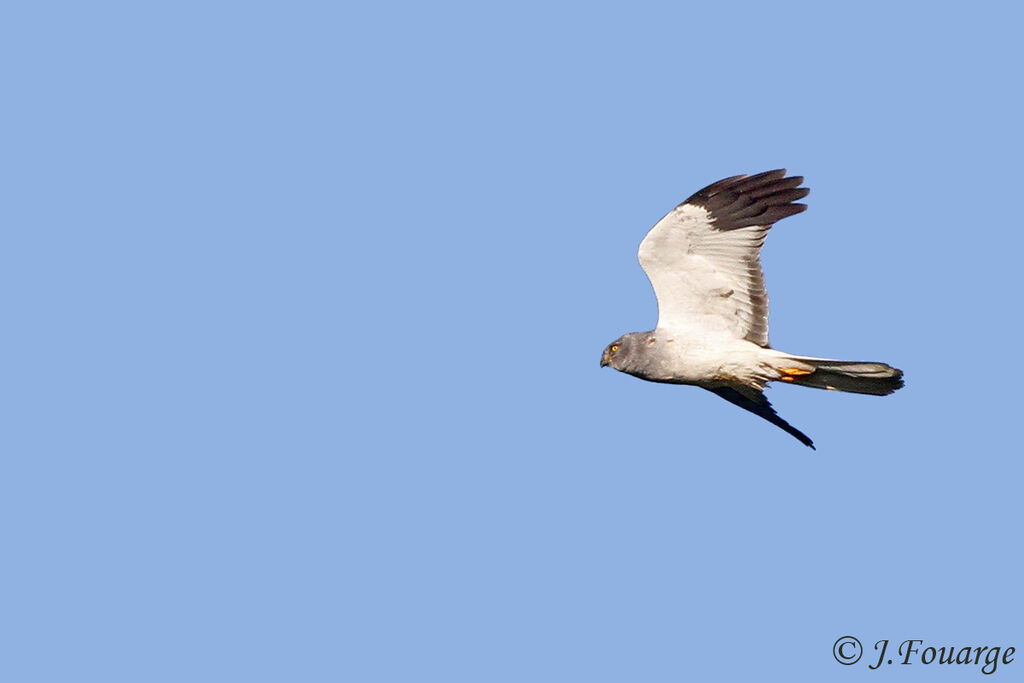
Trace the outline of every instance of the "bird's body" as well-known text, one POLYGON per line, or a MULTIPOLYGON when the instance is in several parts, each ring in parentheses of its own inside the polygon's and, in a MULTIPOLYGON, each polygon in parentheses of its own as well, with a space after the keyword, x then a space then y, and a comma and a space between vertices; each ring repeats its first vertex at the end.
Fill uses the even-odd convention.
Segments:
POLYGON ((775 221, 805 210, 807 205, 792 203, 810 191, 800 187, 802 177, 785 177, 785 170, 724 179, 694 194, 655 225, 641 243, 638 257, 655 291, 659 307, 659 323, 653 331, 628 333, 606 348, 600 363, 646 380, 700 386, 772 422, 813 448, 812 440, 777 416, 762 390, 773 380, 818 388, 886 396, 902 386, 902 372, 883 363, 840 361, 789 354, 770 348, 768 341, 768 302, 759 256, 766 234, 775 221))
POLYGON ((627 348, 643 348, 642 362, 626 360, 620 370, 646 380, 667 383, 702 385, 709 383, 736 383, 751 386, 762 386, 773 378, 771 366, 763 356, 766 350, 745 340, 701 336, 685 329, 659 329, 647 332, 631 333, 623 337, 619 344, 627 348))

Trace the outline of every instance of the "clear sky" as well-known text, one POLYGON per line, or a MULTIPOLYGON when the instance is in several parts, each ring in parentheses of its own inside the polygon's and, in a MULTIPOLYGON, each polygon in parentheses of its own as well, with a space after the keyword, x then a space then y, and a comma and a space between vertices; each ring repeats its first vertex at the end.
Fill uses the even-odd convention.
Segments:
MULTIPOLYGON (((977 679, 980 666, 897 664, 872 672, 875 642, 1023 648, 1020 341, 1022 137, 1020 12, 1008 3, 644 3, 55 3, 9 6, 0 25, 4 94, 2 149, 3 434, 0 479, 0 680, 32 681, 656 682, 977 679), (777 224, 764 249, 774 346, 795 353, 888 362, 906 371, 907 388, 886 399, 779 386, 768 393, 780 414, 816 440, 817 453, 765 422, 699 389, 651 384, 598 366, 602 348, 624 332, 651 329, 657 308, 635 252, 648 227, 690 193, 722 177, 781 167, 807 177, 809 211, 777 224), (864 660, 847 668, 835 662, 832 644, 845 634, 864 641, 864 660)), ((992 679, 1024 673, 1024 650, 992 679)))

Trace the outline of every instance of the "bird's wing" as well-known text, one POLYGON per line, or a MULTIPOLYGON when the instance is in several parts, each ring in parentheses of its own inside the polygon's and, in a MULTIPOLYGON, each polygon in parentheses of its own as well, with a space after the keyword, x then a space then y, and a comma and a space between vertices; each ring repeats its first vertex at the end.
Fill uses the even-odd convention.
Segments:
POLYGON ((659 221, 649 232, 639 247, 639 261, 654 289, 659 309, 658 327, 669 329, 695 326, 711 334, 723 334, 736 339, 742 338, 764 347, 768 345, 768 302, 759 254, 768 230, 774 222, 805 210, 806 205, 793 202, 807 195, 810 189, 797 187, 803 182, 802 176, 787 177, 782 169, 751 176, 736 176, 719 181, 697 192, 659 221))
POLYGON ((811 439, 806 435, 791 425, 779 416, 761 391, 748 387, 733 387, 722 386, 718 387, 704 387, 726 400, 757 415, 779 427, 812 449, 816 450, 811 439))

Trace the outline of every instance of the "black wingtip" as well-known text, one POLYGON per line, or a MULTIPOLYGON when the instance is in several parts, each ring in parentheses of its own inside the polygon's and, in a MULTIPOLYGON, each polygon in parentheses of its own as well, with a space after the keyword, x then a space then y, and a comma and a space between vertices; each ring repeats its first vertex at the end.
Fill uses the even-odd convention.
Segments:
POLYGON ((813 441, 805 434, 791 425, 776 414, 774 419, 764 418, 778 426, 796 438, 806 446, 816 451, 813 441))
POLYGON ((757 225, 766 226, 805 210, 808 206, 793 202, 806 196, 810 192, 809 188, 799 187, 803 181, 803 176, 786 176, 786 169, 778 169, 749 176, 735 176, 721 180, 706 187, 691 196, 683 203, 704 207, 710 214, 717 230, 730 230, 757 225))
POLYGON ((741 389, 722 386, 724 387, 704 387, 732 403, 759 416, 787 432, 806 446, 816 451, 813 441, 805 434, 791 425, 777 414, 763 393, 755 389, 745 387, 741 389))

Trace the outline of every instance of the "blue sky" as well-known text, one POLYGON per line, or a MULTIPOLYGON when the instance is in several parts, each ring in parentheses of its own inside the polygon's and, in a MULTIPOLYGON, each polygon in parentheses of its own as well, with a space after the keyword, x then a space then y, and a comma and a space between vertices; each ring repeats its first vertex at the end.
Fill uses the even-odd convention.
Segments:
MULTIPOLYGON (((887 674, 866 668, 876 640, 923 639, 924 645, 1022 646, 1019 351, 1021 108, 1019 11, 1006 4, 723 5, 210 3, 55 3, 7 10, 0 43, 7 103, 3 139, 4 432, 0 500, 3 560, 0 678, 15 681, 484 681, 875 680, 887 674), (816 453, 770 425, 698 389, 650 384, 597 366, 603 347, 624 332, 652 328, 657 308, 635 252, 647 229, 678 201, 720 177, 780 167, 807 177, 810 210, 775 227, 764 249, 774 346, 794 353, 890 362, 906 371, 907 388, 884 400, 779 386, 768 393, 781 415, 815 439, 816 453), (846 668, 832 658, 834 640, 849 633, 865 642, 864 661, 846 668)), ((978 666, 894 666, 901 681, 976 677, 978 666)))

